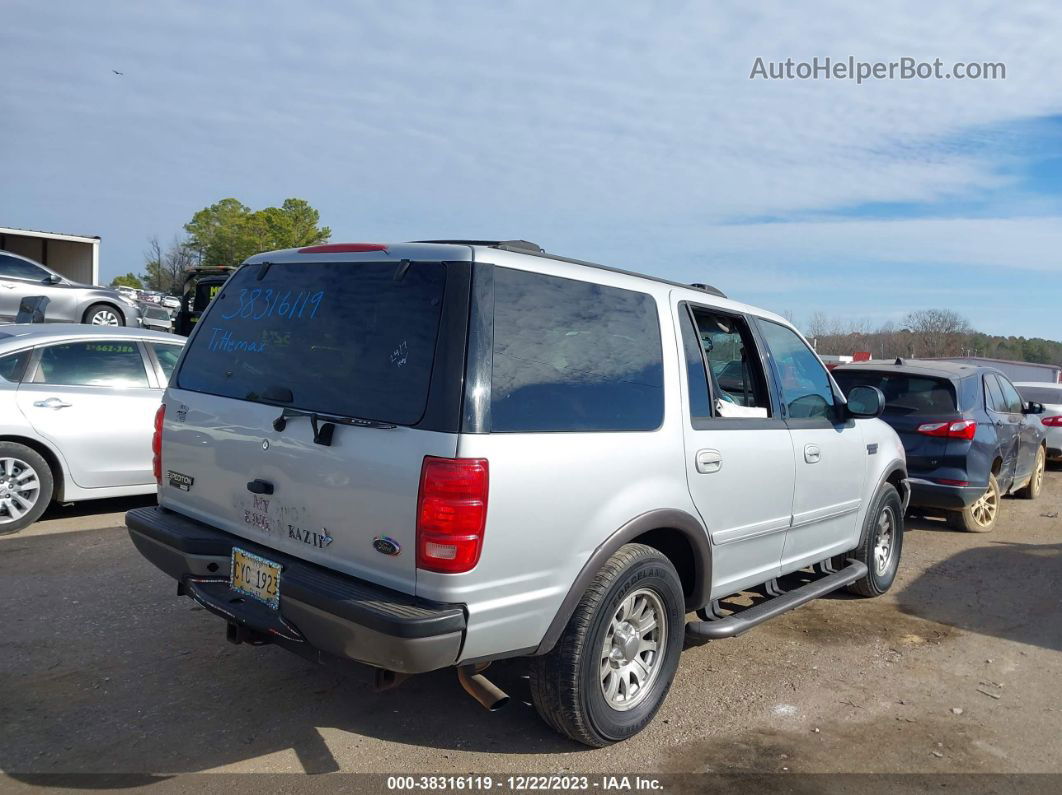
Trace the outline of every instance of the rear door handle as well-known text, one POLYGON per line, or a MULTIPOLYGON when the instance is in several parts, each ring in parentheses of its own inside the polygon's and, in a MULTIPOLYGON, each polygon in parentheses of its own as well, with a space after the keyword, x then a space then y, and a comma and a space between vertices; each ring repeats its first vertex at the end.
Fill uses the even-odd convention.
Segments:
POLYGON ((805 461, 810 464, 819 462, 821 455, 820 449, 817 445, 811 444, 807 444, 804 449, 805 461))
POLYGON ((722 461, 721 454, 718 450, 712 449, 704 449, 697 452, 695 458, 695 464, 698 472, 704 474, 714 473, 720 470, 722 461))
POLYGON ((72 404, 66 402, 57 397, 51 397, 44 400, 36 401, 32 404, 36 407, 58 409, 70 407, 72 404))

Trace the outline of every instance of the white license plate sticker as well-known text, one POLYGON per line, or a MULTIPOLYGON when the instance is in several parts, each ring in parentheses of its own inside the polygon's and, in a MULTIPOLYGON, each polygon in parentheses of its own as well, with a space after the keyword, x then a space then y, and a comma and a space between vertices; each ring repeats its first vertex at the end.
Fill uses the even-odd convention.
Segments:
POLYGON ((236 547, 232 548, 230 585, 232 589, 255 598, 275 610, 279 609, 280 581, 281 565, 236 547))

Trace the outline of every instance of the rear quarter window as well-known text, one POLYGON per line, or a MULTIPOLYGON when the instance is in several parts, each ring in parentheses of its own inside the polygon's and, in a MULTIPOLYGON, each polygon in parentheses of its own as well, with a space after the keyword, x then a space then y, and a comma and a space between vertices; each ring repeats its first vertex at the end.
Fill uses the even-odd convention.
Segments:
POLYGON ((957 411, 955 390, 952 382, 948 379, 900 373, 883 373, 875 371, 858 372, 854 371, 835 370, 832 375, 846 395, 853 387, 862 385, 876 387, 885 395, 885 414, 947 414, 957 411))
POLYGON ((491 400, 491 431, 500 432, 648 431, 660 427, 664 411, 662 350, 656 301, 648 294, 590 283, 497 267, 495 274, 494 338, 491 400))

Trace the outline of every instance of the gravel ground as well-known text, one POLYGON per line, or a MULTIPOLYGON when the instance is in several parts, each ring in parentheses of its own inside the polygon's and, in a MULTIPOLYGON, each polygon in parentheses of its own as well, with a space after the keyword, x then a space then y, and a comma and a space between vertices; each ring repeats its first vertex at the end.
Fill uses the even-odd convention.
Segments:
POLYGON ((491 677, 514 697, 506 710, 488 714, 463 693, 451 671, 415 677, 391 692, 373 693, 368 677, 348 677, 314 666, 280 649, 228 645, 222 622, 175 593, 175 583, 138 556, 122 525, 123 511, 146 502, 128 500, 53 509, 38 526, 0 541, 0 768, 17 780, 33 773, 313 772, 703 772, 1062 772, 1062 609, 1062 471, 1050 471, 1039 501, 1005 500, 996 532, 985 535, 954 533, 939 520, 909 519, 898 580, 891 593, 874 601, 838 596, 814 602, 736 639, 687 650, 670 695, 652 726, 627 744, 599 750, 584 749, 551 733, 534 713, 520 660, 495 664, 491 677))

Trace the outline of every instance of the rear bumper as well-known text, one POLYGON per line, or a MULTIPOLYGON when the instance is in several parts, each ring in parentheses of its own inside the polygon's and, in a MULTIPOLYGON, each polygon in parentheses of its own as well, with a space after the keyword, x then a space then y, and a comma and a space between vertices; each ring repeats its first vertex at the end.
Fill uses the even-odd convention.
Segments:
POLYGON ((910 506, 948 510, 962 510, 972 504, 985 493, 985 486, 949 486, 918 478, 910 478, 909 482, 911 493, 910 506))
POLYGON ((229 534, 165 509, 154 507, 131 510, 125 517, 131 540, 144 557, 179 582, 178 594, 185 594, 228 622, 230 639, 275 643, 312 659, 325 662, 330 658, 355 661, 403 673, 419 673, 454 665, 460 651, 466 625, 466 613, 462 605, 432 603, 321 567, 229 534), (276 611, 229 588, 228 579, 233 545, 281 564, 280 608, 276 611))

